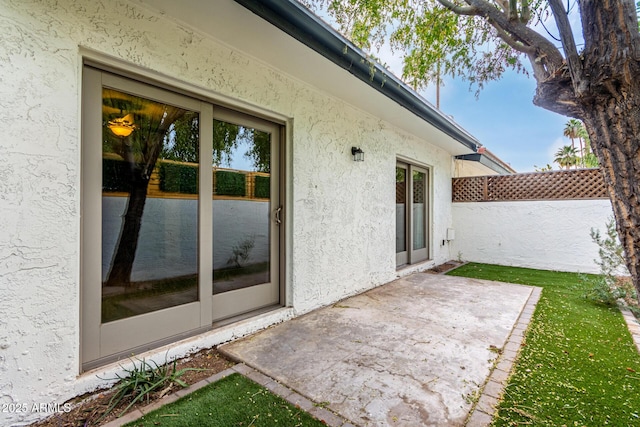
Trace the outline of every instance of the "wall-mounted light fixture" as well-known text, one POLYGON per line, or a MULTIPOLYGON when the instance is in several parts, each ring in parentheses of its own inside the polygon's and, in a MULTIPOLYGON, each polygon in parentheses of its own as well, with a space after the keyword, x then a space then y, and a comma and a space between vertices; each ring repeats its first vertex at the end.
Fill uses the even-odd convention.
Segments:
POLYGON ((360 161, 364 161, 364 152, 358 147, 352 147, 351 150, 351 152, 353 156, 354 161, 358 162, 360 161))
POLYGON ((113 120, 108 122, 107 126, 113 133, 115 135, 121 138, 125 138, 129 136, 136 128, 136 126, 133 122, 133 114, 128 114, 121 118, 117 118, 113 120))

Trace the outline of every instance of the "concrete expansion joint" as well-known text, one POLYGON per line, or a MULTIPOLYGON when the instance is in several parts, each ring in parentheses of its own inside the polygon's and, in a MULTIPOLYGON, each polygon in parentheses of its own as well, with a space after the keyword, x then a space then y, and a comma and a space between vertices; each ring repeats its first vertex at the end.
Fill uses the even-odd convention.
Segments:
POLYGON ((492 370, 486 381, 481 387, 479 397, 472 408, 465 423, 465 427, 485 427, 490 425, 500 402, 509 378, 519 354, 526 332, 533 317, 537 303, 540 299, 542 288, 532 287, 531 292, 503 348, 498 351, 499 355, 494 362, 492 370))

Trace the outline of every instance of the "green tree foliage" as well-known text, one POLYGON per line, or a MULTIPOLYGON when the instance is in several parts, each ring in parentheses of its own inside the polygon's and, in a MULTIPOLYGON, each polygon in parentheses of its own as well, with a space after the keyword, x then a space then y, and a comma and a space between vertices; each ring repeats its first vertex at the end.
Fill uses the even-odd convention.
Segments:
MULTIPOLYGON (((575 140, 578 139, 580 146, 580 150, 576 152, 577 160, 574 166, 577 167, 595 168, 599 167, 599 163, 597 157, 593 154, 588 133, 582 121, 574 119, 570 119, 565 125, 563 132, 563 135, 571 139, 571 147, 575 148, 575 140)), ((558 162, 558 158, 564 157, 567 153, 561 154, 562 149, 557 152, 554 162, 558 162)))
POLYGON ((239 139, 241 134, 242 127, 237 125, 217 120, 214 120, 213 129, 213 165, 218 166, 229 165, 231 161, 234 150, 237 148, 239 139))
POLYGON ((559 164, 558 165, 562 168, 569 170, 573 166, 575 166, 578 162, 578 157, 576 148, 568 145, 560 148, 555 154, 554 162, 559 164))
POLYGON ((194 163, 198 163, 199 153, 198 154, 199 144, 199 114, 194 112, 189 112, 175 121, 170 130, 165 137, 160 158, 170 160, 194 163))
POLYGON ((544 165, 546 166, 540 167, 534 164, 534 170, 537 172, 543 172, 552 171, 553 169, 553 167, 549 164, 544 165))
POLYGON ((593 152, 591 148, 591 143, 589 135, 583 122, 579 130, 578 136, 584 143, 584 151, 582 159, 583 166, 587 168, 596 168, 601 167, 597 157, 593 152))
POLYGON ((221 121, 214 120, 213 161, 214 166, 227 166, 231 164, 234 155, 238 155, 237 151, 242 143, 248 147, 244 155, 247 158, 252 161, 254 169, 259 172, 270 172, 270 161, 271 139, 270 134, 255 129, 221 121))
POLYGON ((575 143, 574 140, 578 138, 578 135, 583 125, 579 120, 574 119, 570 119, 565 125, 565 127, 562 134, 570 139, 572 143, 572 147, 575 147, 575 143))
MULTIPOLYGON (((498 37, 494 28, 483 19, 452 13, 443 3, 436 0, 413 2, 406 0, 307 0, 302 2, 313 8, 324 7, 329 11, 344 34, 356 44, 366 51, 377 49, 387 41, 395 51, 404 52, 403 79, 414 88, 419 88, 437 80, 442 75, 465 78, 480 88, 488 81, 500 78, 507 69, 525 72, 519 53, 498 37)), ((519 15, 519 19, 528 21, 530 14, 527 1, 525 7, 519 15)))
POLYGON ((270 163, 271 141, 271 137, 268 133, 252 129, 247 132, 247 136, 251 142, 245 156, 252 161, 255 171, 259 172, 270 173, 270 163))

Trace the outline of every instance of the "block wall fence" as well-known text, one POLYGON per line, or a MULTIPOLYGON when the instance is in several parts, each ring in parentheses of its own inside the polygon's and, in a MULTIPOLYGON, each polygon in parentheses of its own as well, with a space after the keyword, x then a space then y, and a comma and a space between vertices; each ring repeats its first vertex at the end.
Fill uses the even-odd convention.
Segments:
POLYGON ((598 258, 598 247, 590 237, 591 228, 606 231, 606 224, 613 216, 612 207, 606 193, 600 169, 577 170, 461 178, 453 178, 452 221, 456 231, 455 239, 448 244, 452 257, 470 261, 551 270, 590 273, 600 272, 594 260, 598 258))

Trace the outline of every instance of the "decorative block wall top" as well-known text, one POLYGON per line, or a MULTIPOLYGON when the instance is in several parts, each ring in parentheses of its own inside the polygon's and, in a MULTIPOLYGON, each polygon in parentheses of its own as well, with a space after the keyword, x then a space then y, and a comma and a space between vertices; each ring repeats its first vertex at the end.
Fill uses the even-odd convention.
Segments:
POLYGON ((509 201, 520 200, 548 200, 608 198, 603 176, 600 169, 581 169, 575 170, 488 176, 453 178, 453 202, 509 201))

